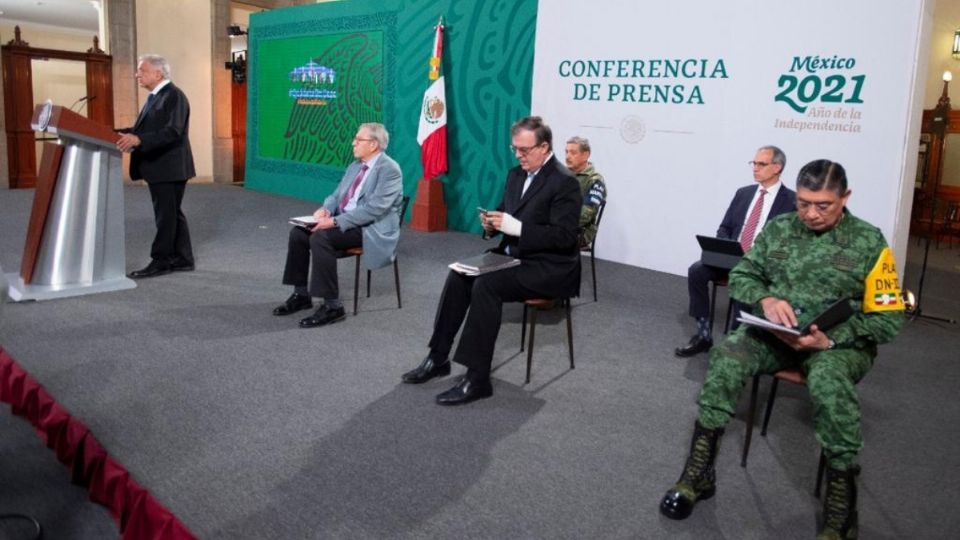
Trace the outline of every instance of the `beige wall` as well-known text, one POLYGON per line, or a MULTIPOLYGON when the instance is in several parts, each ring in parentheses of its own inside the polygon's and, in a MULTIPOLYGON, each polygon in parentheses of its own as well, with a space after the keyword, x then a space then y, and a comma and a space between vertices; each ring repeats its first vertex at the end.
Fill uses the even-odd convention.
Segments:
MULTIPOLYGON (((190 135, 197 175, 196 182, 211 182, 213 177, 213 97, 210 90, 213 86, 211 68, 212 60, 210 43, 212 39, 211 22, 211 3, 194 0, 136 0, 137 54, 158 54, 167 58, 171 65, 172 79, 187 95, 191 106, 190 135)), ((140 105, 145 102, 147 92, 140 89, 138 95, 140 105)))
POLYGON ((960 29, 960 1, 954 0, 937 0, 934 12, 934 18, 931 38, 927 80, 924 103, 924 109, 930 109, 935 107, 943 89, 942 76, 944 71, 948 70, 952 72, 954 79, 949 86, 949 93, 955 109, 960 107, 960 60, 952 58, 951 53, 952 44, 955 30, 960 29))

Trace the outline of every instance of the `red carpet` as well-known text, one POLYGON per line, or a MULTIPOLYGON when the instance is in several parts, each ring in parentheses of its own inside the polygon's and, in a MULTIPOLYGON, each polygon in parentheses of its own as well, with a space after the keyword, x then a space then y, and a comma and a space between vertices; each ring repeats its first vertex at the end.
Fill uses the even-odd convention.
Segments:
POLYGON ((132 479, 124 467, 108 455, 84 424, 72 416, 54 400, 52 396, 0 348, 0 402, 10 403, 13 414, 28 418, 49 449, 54 450, 58 459, 71 470, 71 481, 88 489, 91 500, 106 507, 119 527, 123 539, 131 540, 150 539, 192 539, 196 538, 172 513, 157 502, 149 492, 132 479))

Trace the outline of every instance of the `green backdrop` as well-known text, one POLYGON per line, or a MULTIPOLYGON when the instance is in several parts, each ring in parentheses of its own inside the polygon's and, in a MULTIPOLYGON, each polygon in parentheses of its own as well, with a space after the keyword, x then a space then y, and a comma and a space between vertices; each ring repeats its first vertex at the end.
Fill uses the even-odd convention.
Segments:
POLYGON ((350 159, 350 140, 360 122, 383 121, 391 135, 388 152, 403 169, 405 194, 414 198, 422 170, 416 138, 422 96, 428 85, 428 64, 437 20, 442 16, 446 27, 443 58, 448 110, 448 155, 450 170, 444 181, 450 229, 479 232, 475 207, 493 207, 499 203, 506 171, 516 163, 509 150, 509 126, 515 119, 529 114, 536 17, 537 0, 348 0, 261 12, 251 16, 249 34, 248 150, 245 187, 319 202, 333 190, 343 173, 344 163, 350 159), (290 85, 284 74, 312 59, 337 70, 334 86, 339 103, 322 107, 297 105, 291 100, 277 106, 275 83, 290 85), (324 57, 318 51, 337 51, 330 45, 345 39, 359 40, 364 35, 363 46, 355 45, 353 55, 338 54, 324 57), (314 129, 304 129, 303 117, 312 113, 318 122, 314 129), (355 58, 344 65, 343 56, 355 58), (366 76, 347 76, 358 71, 366 76))

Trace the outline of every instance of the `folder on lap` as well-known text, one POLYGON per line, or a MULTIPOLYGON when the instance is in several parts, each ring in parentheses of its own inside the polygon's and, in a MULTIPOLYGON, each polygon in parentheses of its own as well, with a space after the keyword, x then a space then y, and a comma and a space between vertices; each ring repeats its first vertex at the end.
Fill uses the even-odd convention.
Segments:
POLYGON ((452 263, 448 267, 459 273, 470 276, 475 276, 508 268, 519 265, 522 262, 518 259, 505 255, 487 252, 480 255, 452 263))
POLYGON ((317 220, 311 215, 305 216, 293 217, 289 219, 289 223, 292 225, 308 229, 312 229, 317 224, 317 220))

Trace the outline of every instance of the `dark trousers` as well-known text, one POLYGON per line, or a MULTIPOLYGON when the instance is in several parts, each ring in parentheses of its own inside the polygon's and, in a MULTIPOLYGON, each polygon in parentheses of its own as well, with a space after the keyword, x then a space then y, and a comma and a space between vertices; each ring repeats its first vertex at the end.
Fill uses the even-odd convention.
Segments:
POLYGON ((694 318, 709 318, 710 314, 710 305, 709 282, 727 277, 729 271, 705 265, 698 261, 689 266, 688 273, 689 315, 694 318))
POLYGON ((187 221, 181 210, 181 205, 186 185, 185 181, 153 183, 148 184, 152 200, 157 231, 151 249, 151 258, 156 261, 172 264, 195 264, 187 221))
POLYGON ((519 266, 475 277, 465 276, 453 271, 449 272, 440 300, 436 315, 433 333, 429 343, 432 357, 439 358, 448 356, 458 330, 463 326, 461 338, 452 360, 467 367, 470 374, 478 379, 489 378, 490 369, 495 345, 501 324, 503 302, 517 302, 542 296, 520 284, 516 278, 519 266))
POLYGON ((311 260, 313 265, 309 289, 311 296, 329 299, 339 299, 339 292, 337 270, 337 252, 345 249, 362 246, 362 228, 353 228, 343 232, 338 228, 322 229, 313 233, 301 227, 293 227, 289 232, 288 250, 282 284, 306 287, 311 260))

